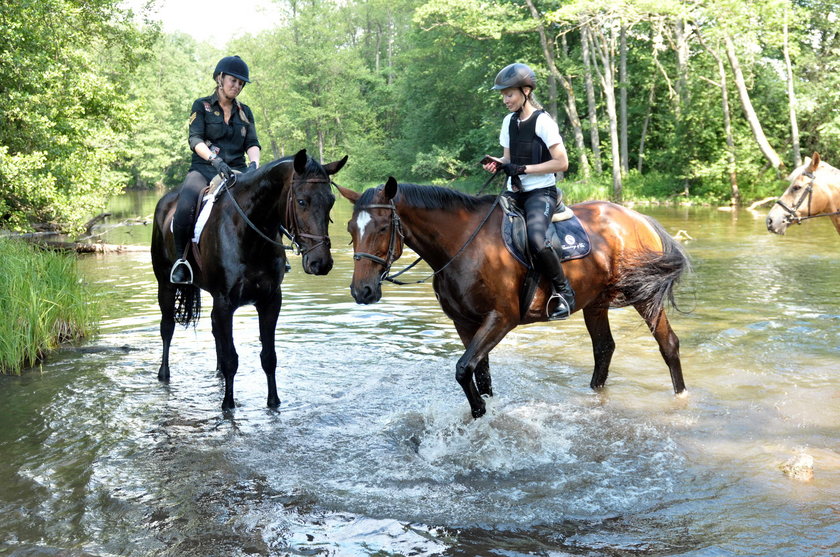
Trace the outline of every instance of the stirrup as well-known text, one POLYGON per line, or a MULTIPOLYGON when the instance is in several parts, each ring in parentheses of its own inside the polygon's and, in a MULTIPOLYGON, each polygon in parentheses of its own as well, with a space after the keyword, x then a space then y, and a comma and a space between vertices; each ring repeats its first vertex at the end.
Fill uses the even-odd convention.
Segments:
POLYGON ((553 293, 546 302, 545 310, 549 321, 560 320, 565 320, 569 318, 571 314, 571 306, 565 298, 560 294, 554 291, 553 293), (554 312, 550 312, 549 308, 553 300, 558 299, 558 304, 554 312))
POLYGON ((191 265, 188 260, 182 258, 175 261, 171 269, 170 276, 170 282, 174 284, 193 284, 193 271, 191 265), (188 277, 186 280, 178 281, 174 280, 175 271, 181 266, 185 266, 188 273, 188 277))

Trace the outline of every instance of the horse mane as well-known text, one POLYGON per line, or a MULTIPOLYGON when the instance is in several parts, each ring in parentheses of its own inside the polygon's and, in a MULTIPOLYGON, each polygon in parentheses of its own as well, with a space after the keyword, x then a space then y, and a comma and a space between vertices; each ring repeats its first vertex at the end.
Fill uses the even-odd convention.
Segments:
MULTIPOLYGON (((255 171, 241 174, 237 177, 246 186, 256 181, 265 174, 278 165, 285 162, 290 162, 294 160, 294 155, 279 158, 261 166, 255 171)), ((329 179, 329 175, 319 161, 307 155, 307 161, 305 169, 305 175, 310 176, 316 176, 329 179)))
MULTIPOLYGON (((473 196, 453 189, 429 185, 421 185, 409 183, 400 183, 396 199, 418 209, 435 210, 453 210, 464 209, 468 211, 473 211, 489 204, 495 199, 496 195, 473 196)), ((363 192, 356 204, 360 206, 371 204, 373 196, 382 188, 372 188, 363 192)))
MULTIPOLYGON (((793 170, 787 178, 789 182, 792 182, 800 176, 810 167, 812 160, 810 157, 806 157, 806 158, 801 166, 793 170)), ((816 172, 825 172, 829 174, 840 176, 840 169, 834 167, 823 160, 821 160, 816 172)))

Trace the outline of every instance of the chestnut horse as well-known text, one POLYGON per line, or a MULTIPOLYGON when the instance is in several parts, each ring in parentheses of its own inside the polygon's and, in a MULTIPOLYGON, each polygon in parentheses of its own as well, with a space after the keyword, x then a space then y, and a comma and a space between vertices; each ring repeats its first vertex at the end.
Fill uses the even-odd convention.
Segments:
POLYGON ((825 216, 829 217, 839 235, 840 233, 840 170, 821 160, 819 153, 814 151, 812 158, 806 158, 805 163, 789 175, 790 185, 769 212, 766 221, 768 230, 773 233, 783 235, 791 223, 802 224, 804 220, 825 216))
MULTIPOLYGON (((398 183, 391 177, 386 184, 360 194, 341 187, 338 191, 355 205, 348 227, 355 252, 351 292, 357 303, 368 304, 381 299, 381 285, 394 261, 402 255, 403 243, 415 251, 434 271, 433 287, 442 309, 453 321, 466 350, 457 363, 456 378, 466 395, 475 419, 486 413, 482 395, 492 396, 488 353, 517 325, 547 320, 545 307, 552 289, 547 279, 542 279, 529 308, 520 308, 520 289, 527 269, 513 258, 503 243, 500 232, 503 213, 493 196, 475 197, 445 188, 398 183)), ((590 386, 595 390, 605 385, 615 345, 610 331, 608 308, 632 305, 642 316, 655 337, 671 375, 674 391, 679 394, 685 390, 679 355, 679 342, 669 323, 663 307, 667 298, 673 303, 673 286, 690 265, 682 247, 655 221, 632 210, 607 202, 588 202, 571 206, 591 238, 592 250, 589 256, 562 263, 576 293, 577 309, 582 311, 592 341, 595 364, 590 386)))
POLYGON ((222 409, 234 409, 233 384, 239 360, 233 342, 233 313, 241 306, 252 303, 258 311, 261 348, 261 364, 267 379, 269 408, 280 404, 276 388, 275 373, 276 367, 275 330, 282 301, 281 284, 286 271, 286 247, 279 242, 283 230, 302 253, 302 269, 309 274, 326 275, 333 267, 328 233, 329 215, 334 202, 330 176, 341 169, 348 158, 324 165, 307 156, 304 149, 294 156, 276 160, 254 171, 237 175, 235 183, 220 194, 204 227, 199 244, 200 262, 190 255, 194 276, 193 285, 172 284, 169 277, 172 265, 180 254, 175 254, 171 225, 178 197, 178 191, 169 192, 159 200, 155 212, 151 251, 153 266, 158 284, 158 300, 162 316, 160 326, 164 354, 157 378, 163 382, 170 379, 169 350, 176 322, 186 326, 197 321, 200 313, 200 288, 213 296, 212 331, 215 339, 218 371, 225 377, 225 390, 222 409))

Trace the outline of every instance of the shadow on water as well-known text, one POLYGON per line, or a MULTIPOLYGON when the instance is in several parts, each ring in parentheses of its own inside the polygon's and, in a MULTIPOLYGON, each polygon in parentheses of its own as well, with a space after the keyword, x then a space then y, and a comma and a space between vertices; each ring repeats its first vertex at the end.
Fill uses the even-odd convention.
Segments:
POLYGON ((697 271, 678 293, 692 312, 671 315, 680 338, 689 397, 676 400, 656 345, 636 313, 619 309, 610 314, 617 348, 607 389, 597 394, 588 390, 592 349, 581 317, 561 324, 537 324, 515 330, 491 355, 495 394, 483 419, 474 422, 453 373, 462 348, 453 327, 440 310, 429 285, 388 287, 380 304, 357 307, 347 292, 353 255, 342 232, 349 208, 339 203, 332 233, 336 265, 329 277, 304 276, 296 259, 285 282, 278 338, 280 410, 266 409, 255 311, 243 307, 235 316, 235 341, 240 357, 236 410, 226 417, 221 411, 222 385, 215 370, 213 341, 207 316, 193 329, 177 329, 172 352, 172 381, 166 386, 155 380, 160 353, 155 287, 148 256, 142 253, 89 257, 82 264, 107 302, 100 336, 83 347, 66 350, 23 377, 0 377, 0 449, 6 464, 0 471, 0 555, 453 555, 820 555, 840 551, 840 409, 840 240, 813 223, 780 239, 764 233, 762 221, 705 210, 652 210, 672 233, 684 228, 696 239, 686 244, 697 271), (814 458, 814 479, 806 484, 786 478, 779 466, 801 451, 814 458))

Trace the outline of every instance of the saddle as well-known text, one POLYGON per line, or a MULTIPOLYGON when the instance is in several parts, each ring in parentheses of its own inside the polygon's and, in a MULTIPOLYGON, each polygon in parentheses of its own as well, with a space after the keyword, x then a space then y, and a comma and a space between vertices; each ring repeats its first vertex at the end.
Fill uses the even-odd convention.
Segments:
MULTIPOLYGON (((507 195, 501 194, 500 205, 504 213, 501 228, 501 233, 505 246, 517 261, 528 269, 520 289, 520 318, 524 319, 536 292, 541 276, 533 262, 528 247, 525 215, 507 195)), ((546 236, 562 261, 583 258, 591 252, 591 244, 588 234, 572 211, 559 199, 546 236)))
MULTIPOLYGON (((560 200, 552 217, 552 223, 547 232, 547 239, 560 256, 562 261, 583 258, 591 252, 591 245, 589 236, 574 213, 560 200)), ((501 195, 500 200, 500 205, 506 217, 502 219, 502 237, 506 247, 518 262, 530 269, 534 267, 528 247, 525 215, 507 195, 501 195)))

